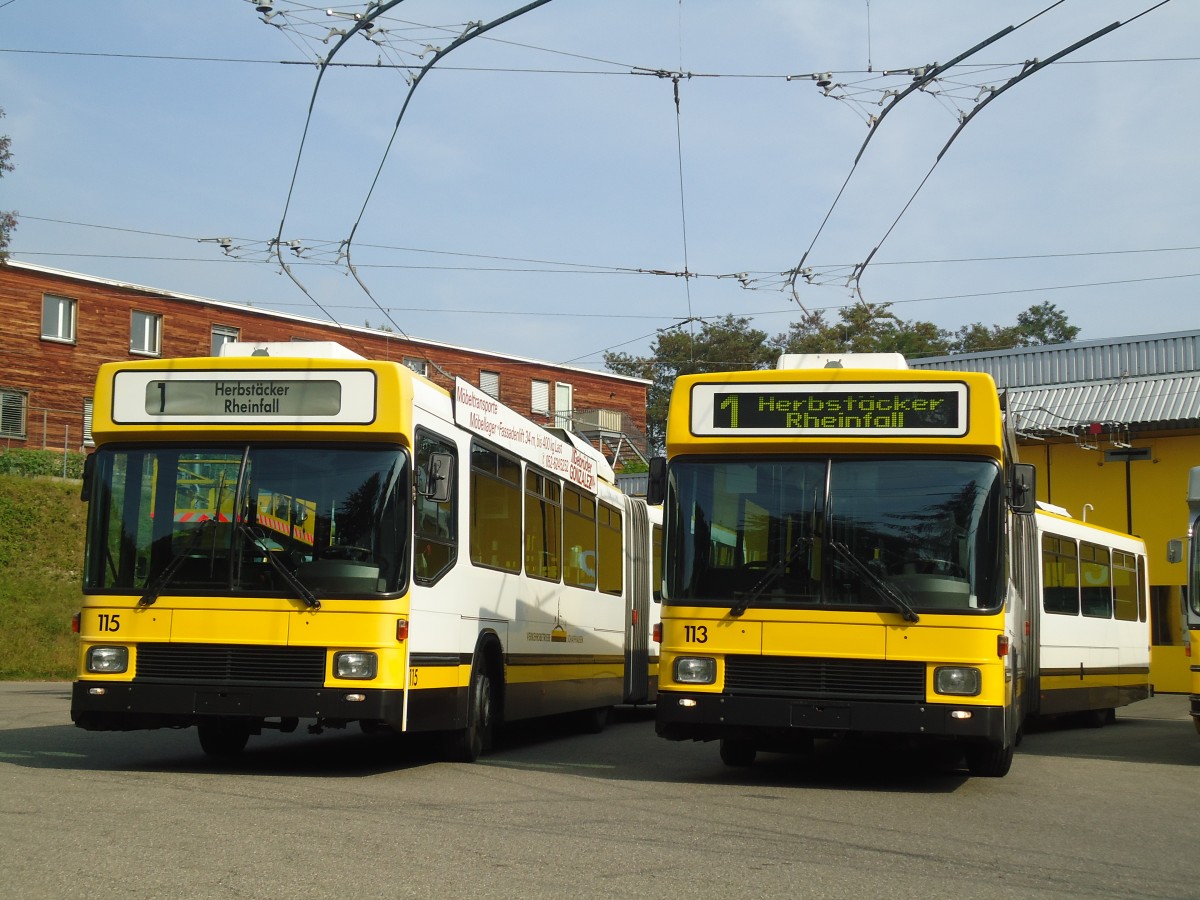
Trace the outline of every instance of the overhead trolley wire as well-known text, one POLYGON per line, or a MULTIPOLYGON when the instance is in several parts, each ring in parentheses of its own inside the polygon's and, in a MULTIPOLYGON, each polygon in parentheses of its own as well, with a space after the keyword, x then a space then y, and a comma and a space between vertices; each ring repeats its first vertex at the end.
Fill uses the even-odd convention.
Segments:
MULTIPOLYGON (((856 268, 849 282, 859 300, 865 302, 862 296, 861 283, 862 274, 880 248, 890 235, 929 179, 949 148, 976 114, 997 97, 1035 73, 1056 62, 1064 57, 1163 6, 1171 0, 1160 0, 1160 2, 1127 20, 1112 23, 1043 60, 1032 60, 1026 63, 1022 70, 1002 86, 991 91, 976 103, 975 107, 963 117, 958 126, 936 157, 932 165, 877 244, 856 268)), ((1065 1, 1059 1, 1026 20, 1018 28, 1044 14, 1065 1)), ((1016 28, 1009 28, 997 34, 1001 35, 1010 33, 1016 28)), ((976 47, 967 53, 975 52, 976 47)))

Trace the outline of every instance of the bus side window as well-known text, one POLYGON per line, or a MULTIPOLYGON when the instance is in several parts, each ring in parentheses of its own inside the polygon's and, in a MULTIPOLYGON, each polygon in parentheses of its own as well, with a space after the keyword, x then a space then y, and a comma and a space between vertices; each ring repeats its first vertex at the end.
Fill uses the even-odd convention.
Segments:
POLYGON ((414 580, 421 585, 432 585, 454 566, 457 558, 457 479, 453 477, 457 464, 457 452, 453 444, 423 429, 418 429, 416 437, 416 451, 414 460, 416 485, 413 527, 414 535, 414 580), (431 477, 446 479, 449 486, 431 483, 431 477))
POLYGON ((1078 552, 1073 540, 1046 534, 1043 538, 1043 607, 1046 612, 1078 616, 1080 609, 1078 567, 1078 552))
POLYGON ((1080 559, 1082 610, 1084 616, 1096 618, 1111 618, 1113 613, 1112 584, 1109 549, 1083 541, 1080 550, 1080 559))

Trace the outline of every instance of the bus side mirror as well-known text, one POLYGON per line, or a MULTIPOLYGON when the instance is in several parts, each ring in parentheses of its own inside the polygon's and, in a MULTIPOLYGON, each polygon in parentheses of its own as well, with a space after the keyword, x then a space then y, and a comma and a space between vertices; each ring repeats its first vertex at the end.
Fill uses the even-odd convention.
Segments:
POLYGON ((1167 559, 1168 563, 1177 563, 1183 561, 1183 541, 1180 539, 1169 539, 1167 546, 1167 559))
POLYGON ((426 469, 426 477, 425 490, 421 492, 433 503, 444 503, 451 498, 454 456, 448 453, 435 452, 430 454, 426 469))
POLYGON ((666 473, 666 457, 652 457, 648 462, 649 468, 647 486, 647 504, 653 506, 661 505, 665 498, 667 478, 666 473))
POLYGON ((1036 469, 1032 464, 1024 463, 1017 463, 1012 465, 1010 489, 1010 505, 1015 513, 1032 514, 1036 509, 1036 469))

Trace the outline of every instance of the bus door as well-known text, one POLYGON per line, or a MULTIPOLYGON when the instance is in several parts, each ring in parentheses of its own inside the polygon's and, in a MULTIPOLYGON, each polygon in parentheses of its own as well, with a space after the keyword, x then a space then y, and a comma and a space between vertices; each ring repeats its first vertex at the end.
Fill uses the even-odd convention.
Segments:
POLYGON ((1021 718, 1037 712, 1040 695, 1040 653, 1042 605, 1041 549, 1034 517, 1018 515, 1011 517, 1012 525, 1012 578, 1018 598, 1010 598, 1010 602, 1016 606, 1019 598, 1022 611, 1020 626, 1023 636, 1013 676, 1018 679, 1015 693, 1021 718))
MULTIPOLYGON (((1192 520, 1189 531, 1187 565, 1188 569, 1186 595, 1184 601, 1186 626, 1189 632, 1200 632, 1200 515, 1192 520)), ((1194 673, 1193 693, 1200 694, 1200 671, 1197 671, 1197 655, 1200 655, 1200 647, 1190 646, 1190 652, 1194 673)), ((1200 469, 1194 469, 1192 481, 1197 483, 1192 491, 1200 491, 1200 469)), ((1190 641, 1190 635, 1185 634, 1185 641, 1190 641)), ((1188 502, 1192 502, 1190 494, 1188 502)))
POLYGON ((626 702, 635 703, 646 702, 649 698, 649 627, 651 586, 650 581, 650 528, 646 505, 632 498, 627 498, 625 535, 628 583, 625 617, 625 673, 624 696, 626 702))

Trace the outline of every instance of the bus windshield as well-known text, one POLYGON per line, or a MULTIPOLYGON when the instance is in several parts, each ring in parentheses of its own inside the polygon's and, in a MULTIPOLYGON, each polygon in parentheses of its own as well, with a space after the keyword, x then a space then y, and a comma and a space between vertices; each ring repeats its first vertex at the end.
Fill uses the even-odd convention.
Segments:
POLYGON ((251 445, 104 447, 96 452, 91 487, 84 581, 87 592, 137 593, 145 605, 169 595, 262 595, 295 597, 317 607, 316 596, 374 597, 399 591, 407 582, 409 466, 402 449, 392 446, 281 446, 251 445))
POLYGON ((946 612, 998 609, 1004 598, 1003 485, 1000 468, 994 461, 977 459, 780 457, 717 459, 683 457, 672 460, 667 501, 667 558, 673 562, 665 574, 666 602, 729 606, 733 615, 754 607, 811 606, 890 610, 910 621, 921 611, 946 612))

